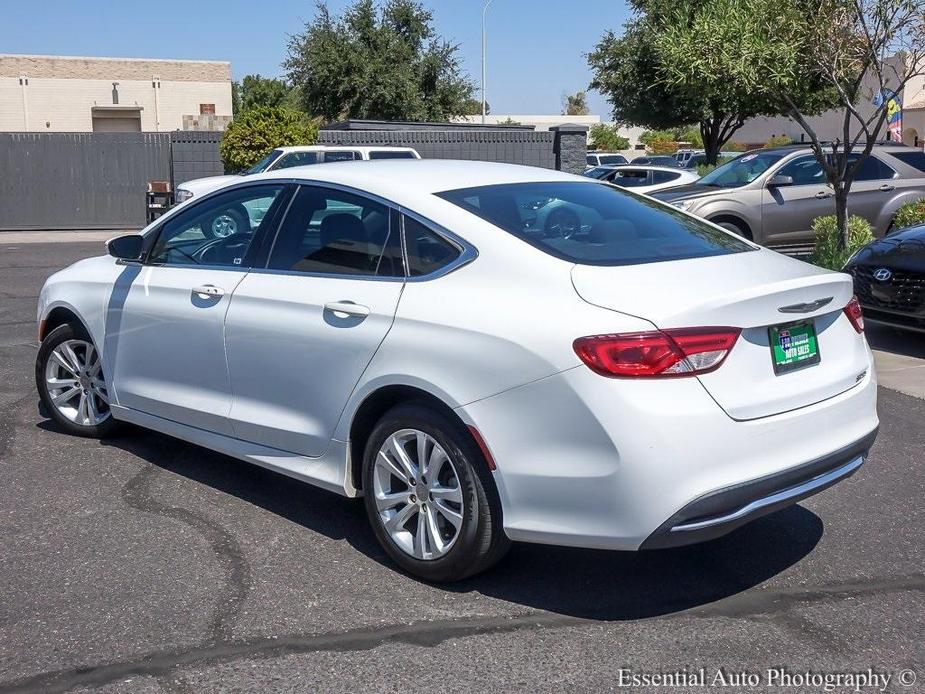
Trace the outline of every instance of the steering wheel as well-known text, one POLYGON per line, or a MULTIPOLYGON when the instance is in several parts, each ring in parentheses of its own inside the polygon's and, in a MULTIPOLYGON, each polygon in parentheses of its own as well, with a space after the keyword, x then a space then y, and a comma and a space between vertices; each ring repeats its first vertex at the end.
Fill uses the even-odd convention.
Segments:
POLYGON ((205 265, 234 265, 234 259, 243 259, 252 238, 252 233, 236 233, 225 237, 221 237, 205 244, 193 254, 199 263, 205 265))

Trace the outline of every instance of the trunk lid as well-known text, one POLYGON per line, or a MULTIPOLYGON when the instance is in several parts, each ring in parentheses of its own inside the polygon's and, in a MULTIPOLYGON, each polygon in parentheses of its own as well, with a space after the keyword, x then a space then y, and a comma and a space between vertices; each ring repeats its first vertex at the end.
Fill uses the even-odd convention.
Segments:
POLYGON ((691 327, 722 326, 740 327, 743 331, 725 361, 716 371, 697 376, 710 395, 733 419, 748 420, 796 409, 830 398, 857 385, 870 366, 865 338, 857 333, 842 310, 854 295, 852 281, 849 275, 825 271, 765 249, 720 256, 618 267, 574 266, 572 273, 573 285, 580 296, 589 303, 648 320, 660 329, 691 327), (815 327, 820 362, 781 374, 775 373, 768 327, 809 320, 815 327), (812 308, 817 301, 825 304, 812 308))

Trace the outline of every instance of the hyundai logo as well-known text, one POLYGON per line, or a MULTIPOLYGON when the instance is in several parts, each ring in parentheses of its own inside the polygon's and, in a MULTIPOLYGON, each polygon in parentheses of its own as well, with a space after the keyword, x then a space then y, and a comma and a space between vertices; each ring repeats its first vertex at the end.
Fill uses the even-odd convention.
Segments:
POLYGON ((885 282, 889 280, 892 276, 891 270, 884 268, 879 268, 873 272, 873 278, 881 282, 885 282))

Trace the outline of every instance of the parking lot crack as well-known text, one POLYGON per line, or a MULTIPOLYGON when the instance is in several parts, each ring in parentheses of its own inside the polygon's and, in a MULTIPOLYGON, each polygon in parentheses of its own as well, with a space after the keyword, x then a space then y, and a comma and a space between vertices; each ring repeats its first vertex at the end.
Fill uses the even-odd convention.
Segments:
POLYGON ((213 642, 227 641, 231 638, 233 625, 242 608, 251 585, 250 567, 240 544, 231 532, 201 512, 169 505, 152 495, 151 484, 161 471, 159 467, 147 464, 142 470, 126 483, 122 490, 122 497, 129 506, 143 512, 155 514, 181 522, 199 533, 208 544, 222 566, 226 579, 224 588, 216 591, 218 601, 213 610, 208 630, 208 641, 213 642))

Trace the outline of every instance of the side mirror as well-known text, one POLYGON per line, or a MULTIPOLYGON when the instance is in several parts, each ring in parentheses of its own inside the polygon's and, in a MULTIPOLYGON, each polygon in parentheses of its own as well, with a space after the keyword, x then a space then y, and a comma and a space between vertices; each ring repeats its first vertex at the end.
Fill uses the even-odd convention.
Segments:
POLYGON ((767 187, 777 187, 790 186, 794 184, 793 177, 785 175, 775 175, 769 179, 767 183, 767 187))
POLYGON ((130 234, 117 237, 105 242, 109 255, 122 260, 135 261, 139 260, 142 254, 143 248, 144 237, 137 234, 130 234))

